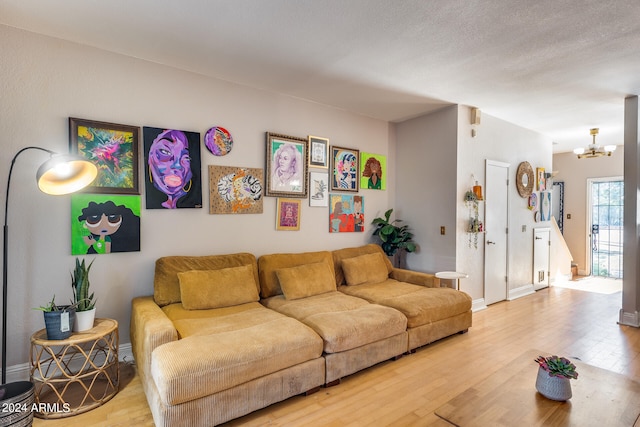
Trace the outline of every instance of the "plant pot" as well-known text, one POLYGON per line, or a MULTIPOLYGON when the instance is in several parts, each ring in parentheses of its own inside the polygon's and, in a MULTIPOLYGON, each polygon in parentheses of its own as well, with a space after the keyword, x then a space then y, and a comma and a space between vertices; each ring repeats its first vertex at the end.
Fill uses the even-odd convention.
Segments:
POLYGON ((538 392, 549 399, 556 401, 564 401, 568 400, 572 397, 572 393, 570 379, 561 377, 549 376, 549 373, 539 366, 536 382, 536 388, 538 392))
POLYGON ((44 318, 47 335, 47 340, 60 340, 68 338, 71 335, 73 328, 75 316, 75 308, 63 308, 63 311, 56 311, 44 312, 44 318))
POLYGON ((18 427, 31 426, 33 421, 34 413, 32 406, 34 402, 34 387, 33 383, 26 381, 18 381, 0 386, 0 402, 2 406, 2 411, 0 411, 0 427, 11 426, 18 427))
POLYGON ((74 332, 79 332, 86 331, 93 328, 94 324, 95 316, 96 309, 95 308, 85 311, 77 311, 75 314, 75 320, 73 326, 74 332))

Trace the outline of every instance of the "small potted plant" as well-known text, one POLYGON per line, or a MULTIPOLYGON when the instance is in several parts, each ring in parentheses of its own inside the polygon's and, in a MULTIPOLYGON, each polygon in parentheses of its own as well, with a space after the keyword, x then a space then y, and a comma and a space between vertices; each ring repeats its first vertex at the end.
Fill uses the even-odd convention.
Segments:
POLYGON ((90 287, 89 274, 93 261, 87 266, 84 259, 80 262, 76 257, 75 268, 71 274, 71 285, 73 292, 73 302, 76 307, 76 313, 74 327, 74 331, 79 332, 88 330, 93 328, 95 317, 95 308, 94 293, 90 291, 90 287))
POLYGON ((539 366, 536 382, 536 389, 544 396, 552 400, 561 401, 565 401, 571 398, 572 394, 570 380, 578 378, 578 373, 575 365, 568 359, 564 357, 559 357, 554 355, 549 357, 541 356, 535 359, 539 366))
POLYGON ((55 305, 55 294, 51 300, 47 305, 34 308, 43 312, 44 316, 45 326, 48 340, 60 340, 68 338, 71 335, 75 317, 75 305, 65 306, 55 305))
POLYGON ((396 254, 401 254, 400 257, 405 252, 415 252, 417 248, 416 244, 412 241, 413 235, 409 230, 409 225, 399 226, 395 224, 403 221, 398 218, 390 222, 390 217, 394 209, 390 209, 385 212, 384 218, 375 218, 371 223, 376 226, 372 236, 378 236, 381 242, 380 244, 386 255, 393 259, 393 263, 395 267, 401 267, 402 262, 396 254))

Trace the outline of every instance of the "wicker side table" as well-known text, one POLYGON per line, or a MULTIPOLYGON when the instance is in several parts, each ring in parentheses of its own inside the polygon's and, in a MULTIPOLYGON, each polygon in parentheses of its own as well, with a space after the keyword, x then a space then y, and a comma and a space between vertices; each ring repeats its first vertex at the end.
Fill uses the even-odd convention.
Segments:
POLYGON ((119 338, 117 321, 112 319, 95 319, 94 327, 90 330, 71 334, 69 338, 62 340, 47 340, 46 330, 42 329, 31 336, 30 356, 31 360, 30 379, 34 385, 35 401, 38 407, 35 417, 50 419, 67 417, 83 413, 102 405, 113 397, 119 389, 118 346, 119 338))

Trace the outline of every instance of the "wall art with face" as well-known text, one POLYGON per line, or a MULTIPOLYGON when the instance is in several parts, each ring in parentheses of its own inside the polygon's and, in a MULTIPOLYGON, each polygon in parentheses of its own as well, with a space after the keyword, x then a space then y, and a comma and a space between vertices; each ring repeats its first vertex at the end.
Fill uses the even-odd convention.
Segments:
POLYGON ((79 193, 71 196, 71 233, 72 255, 91 254, 106 254, 120 252, 129 252, 140 251, 140 221, 141 197, 129 195, 113 195, 83 194, 79 193))
POLYGON ((201 174, 200 147, 200 133, 169 129, 143 127, 144 132, 146 208, 151 209, 202 208, 201 174))

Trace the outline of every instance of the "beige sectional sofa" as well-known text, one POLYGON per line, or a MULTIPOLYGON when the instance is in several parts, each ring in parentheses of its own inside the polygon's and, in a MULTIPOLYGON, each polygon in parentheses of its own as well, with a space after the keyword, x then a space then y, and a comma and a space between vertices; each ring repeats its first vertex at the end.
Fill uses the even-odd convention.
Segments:
POLYGON ((197 257, 171 256, 156 261, 153 296, 135 298, 132 303, 131 342, 140 377, 157 426, 209 426, 219 424, 295 395, 316 390, 319 386, 338 383, 340 378, 454 333, 466 331, 471 325, 471 299, 463 292, 439 287, 439 280, 430 274, 394 269, 377 244, 357 248, 292 254, 263 255, 258 260, 249 253, 197 257))

